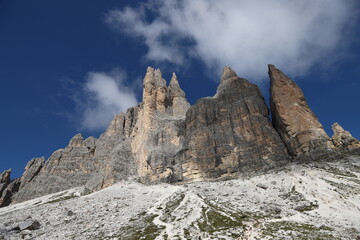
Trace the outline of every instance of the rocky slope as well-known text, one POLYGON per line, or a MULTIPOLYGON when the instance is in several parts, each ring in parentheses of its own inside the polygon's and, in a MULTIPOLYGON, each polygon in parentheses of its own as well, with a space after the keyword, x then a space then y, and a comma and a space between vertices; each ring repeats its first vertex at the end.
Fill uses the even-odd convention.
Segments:
POLYGON ((90 137, 85 139, 79 134, 75 135, 64 149, 56 150, 49 159, 35 158, 28 163, 21 178, 10 180, 10 169, 0 174, 0 207, 84 185, 89 192, 100 190, 122 180, 136 179, 144 183, 157 183, 162 182, 175 183, 180 182, 185 183, 203 180, 222 179, 249 176, 277 167, 282 167, 294 160, 301 162, 305 161, 310 162, 359 148, 360 143, 336 123, 333 127, 335 133, 332 139, 328 137, 319 121, 309 107, 301 90, 292 80, 272 65, 269 65, 271 92, 270 106, 272 122, 269 117, 269 110, 258 87, 245 79, 238 77, 231 68, 225 66, 220 84, 214 96, 201 99, 191 107, 174 73, 168 86, 159 69, 148 68, 144 77, 143 94, 143 101, 136 106, 116 115, 105 132, 98 138, 90 137))
POLYGON ((0 239, 86 239, 130 240, 135 239, 246 239, 284 239, 351 240, 360 239, 360 151, 354 151, 332 158, 331 161, 319 161, 307 164, 292 163, 282 168, 273 169, 265 174, 225 181, 200 182, 178 185, 165 184, 145 185, 133 182, 121 181, 106 189, 87 195, 84 186, 5 207, 0 209, 0 239))

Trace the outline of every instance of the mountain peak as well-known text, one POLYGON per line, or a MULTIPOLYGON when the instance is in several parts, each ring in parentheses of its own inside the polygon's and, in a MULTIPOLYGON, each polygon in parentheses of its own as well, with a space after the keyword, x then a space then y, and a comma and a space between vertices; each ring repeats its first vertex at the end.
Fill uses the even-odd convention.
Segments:
POLYGON ((226 66, 223 69, 223 70, 221 78, 221 82, 231 78, 233 77, 237 77, 237 76, 236 72, 230 67, 226 66))

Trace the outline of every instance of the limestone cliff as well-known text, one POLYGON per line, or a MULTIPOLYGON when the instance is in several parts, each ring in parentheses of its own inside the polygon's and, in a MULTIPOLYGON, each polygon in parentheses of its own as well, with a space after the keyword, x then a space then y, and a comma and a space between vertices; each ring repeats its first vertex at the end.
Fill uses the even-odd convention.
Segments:
POLYGON ((317 154, 313 151, 345 151, 360 147, 360 143, 337 124, 333 124, 334 136, 330 139, 315 115, 310 109, 300 88, 290 79, 273 65, 269 65, 269 74, 271 82, 271 103, 272 123, 269 118, 269 110, 258 87, 245 79, 238 77, 231 68, 225 66, 216 94, 199 100, 191 107, 174 72, 169 84, 163 78, 159 69, 147 68, 143 83, 143 101, 136 106, 130 108, 124 113, 117 114, 110 123, 108 129, 98 138, 91 137, 84 139, 81 134, 75 135, 65 148, 56 151, 48 158, 35 158, 29 161, 22 176, 14 180, 9 179, 11 170, 4 171, 0 176, 0 207, 56 192, 79 186, 84 186, 91 191, 99 190, 123 179, 136 179, 145 183, 168 182, 188 182, 207 179, 219 179, 241 175, 247 175, 285 164, 295 157, 303 157, 310 159, 317 154))
POLYGON ((250 83, 245 79, 239 78, 231 68, 225 67, 223 73, 220 85, 215 96, 201 99, 189 109, 186 115, 185 128, 185 140, 184 149, 181 155, 182 159, 183 177, 185 181, 190 181, 230 176, 236 174, 254 172, 280 164, 284 164, 288 159, 285 147, 277 133, 271 125, 268 114, 268 109, 259 88, 255 85, 250 83))
POLYGON ((138 175, 142 180, 147 182, 168 181, 174 181, 178 176, 174 173, 179 164, 175 162, 173 157, 178 151, 182 149, 183 133, 183 129, 185 114, 190 105, 186 99, 185 94, 180 87, 176 76, 174 73, 168 87, 159 69, 154 69, 149 67, 144 78, 143 97, 143 101, 140 105, 137 120, 133 131, 130 136, 133 155, 137 166, 138 175))
POLYGON ((302 91, 293 81, 273 65, 269 65, 270 87, 271 91, 270 104, 273 125, 283 140, 289 152, 292 156, 297 156, 308 153, 314 150, 326 149, 330 148, 330 139, 324 130, 321 124, 316 116, 309 107, 302 91))

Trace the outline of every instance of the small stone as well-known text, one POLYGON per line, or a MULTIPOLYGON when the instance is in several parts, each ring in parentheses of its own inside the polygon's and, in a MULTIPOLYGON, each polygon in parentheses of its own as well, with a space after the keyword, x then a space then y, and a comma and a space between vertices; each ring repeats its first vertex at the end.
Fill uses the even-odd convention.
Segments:
POLYGON ((258 183, 256 186, 258 187, 266 190, 268 187, 265 185, 261 183, 258 183))
POLYGON ((0 237, 2 235, 6 235, 7 232, 6 228, 0 228, 0 237))
POLYGON ((73 211, 69 210, 66 215, 69 216, 74 216, 75 214, 73 211))
POLYGON ((39 229, 41 225, 40 224, 37 220, 29 219, 27 220, 26 220, 19 225, 19 228, 21 231, 26 229, 31 230, 35 230, 39 229))
POLYGON ((26 230, 21 231, 20 233, 20 237, 23 239, 26 237, 24 236, 30 235, 32 232, 31 231, 26 229, 26 230))
POLYGON ((11 231, 18 231, 19 229, 19 224, 13 224, 11 225, 6 227, 6 231, 10 232, 11 231))

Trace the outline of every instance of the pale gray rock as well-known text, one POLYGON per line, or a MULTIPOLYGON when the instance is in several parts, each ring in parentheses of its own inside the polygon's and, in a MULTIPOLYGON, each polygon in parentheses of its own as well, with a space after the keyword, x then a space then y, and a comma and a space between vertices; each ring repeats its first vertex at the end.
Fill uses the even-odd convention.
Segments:
POLYGON ((7 169, 9 170, 6 170, 0 174, 0 197, 2 193, 6 188, 9 185, 10 181, 11 169, 7 169))
POLYGON ((166 82, 162 77, 160 70, 149 67, 144 78, 143 101, 139 106, 136 114, 137 118, 131 133, 131 145, 132 151, 137 168, 137 174, 143 182, 158 182, 162 181, 169 182, 176 181, 181 175, 181 170, 174 156, 182 148, 183 136, 183 130, 185 114, 190 105, 187 101, 184 93, 181 89, 175 74, 174 73, 169 85, 170 86, 166 86, 166 82))
POLYGON ((75 135, 69 142, 68 146, 63 149, 55 151, 43 166, 36 176, 31 177, 30 170, 35 169, 35 166, 41 166, 41 160, 37 158, 35 165, 33 159, 27 166, 32 166, 29 170, 25 172, 21 179, 29 179, 13 197, 13 202, 19 202, 40 196, 64 190, 78 186, 87 185, 93 191, 112 185, 116 181, 126 178, 135 173, 135 165, 132 159, 129 140, 125 137, 123 123, 121 123, 121 116, 117 115, 110 124, 106 132, 98 139, 91 137, 84 139, 81 134, 75 135))
POLYGON ((13 200, 13 195, 17 192, 18 192, 20 184, 20 180, 19 178, 10 182, 2 192, 0 198, 0 207, 8 206, 13 200))
POLYGON ((40 158, 34 158, 26 164, 25 170, 20 180, 20 189, 24 187, 27 184, 39 173, 45 162, 45 158, 44 157, 40 158))
POLYGON ((96 175, 88 181, 85 185, 86 189, 90 190, 92 192, 97 191, 103 188, 104 181, 104 177, 103 176, 99 174, 100 175, 96 175))
POLYGON ((36 230, 40 228, 41 224, 36 220, 30 219, 28 219, 23 222, 19 224, 19 227, 20 231, 27 230, 36 230))

